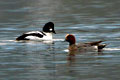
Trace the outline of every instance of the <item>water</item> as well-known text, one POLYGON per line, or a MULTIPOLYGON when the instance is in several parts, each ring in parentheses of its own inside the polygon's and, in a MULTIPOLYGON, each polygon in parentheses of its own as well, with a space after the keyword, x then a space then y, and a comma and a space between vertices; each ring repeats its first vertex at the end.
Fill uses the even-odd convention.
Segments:
POLYGON ((39 80, 94 80, 113 80, 120 79, 120 69, 119 71, 120 63, 120 45, 119 47, 120 41, 120 18, 119 0, 64 0, 0 0, 0 80, 34 80, 32 79, 39 80), (76 35, 77 42, 95 41, 100 40, 105 40, 104 44, 105 43, 109 45, 104 49, 103 54, 99 55, 98 53, 86 54, 78 54, 74 57, 70 57, 67 55, 68 53, 66 50, 68 46, 68 43, 62 41, 67 33, 76 35), (43 25, 49 21, 53 21, 55 24, 55 29, 57 33, 54 36, 55 41, 54 44, 47 44, 40 42, 15 42, 15 38, 24 32, 36 30, 41 30, 43 25))

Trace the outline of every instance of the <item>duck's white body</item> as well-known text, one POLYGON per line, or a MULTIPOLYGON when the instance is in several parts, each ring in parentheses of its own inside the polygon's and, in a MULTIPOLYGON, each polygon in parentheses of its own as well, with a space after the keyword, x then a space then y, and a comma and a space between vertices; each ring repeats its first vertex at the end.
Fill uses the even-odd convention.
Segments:
POLYGON ((27 38, 25 39, 34 40, 41 40, 39 41, 46 40, 52 40, 53 38, 52 33, 49 33, 37 31, 31 31, 33 32, 28 32, 25 34, 30 34, 34 33, 37 34, 42 35, 42 37, 34 36, 30 35, 25 37, 27 38))

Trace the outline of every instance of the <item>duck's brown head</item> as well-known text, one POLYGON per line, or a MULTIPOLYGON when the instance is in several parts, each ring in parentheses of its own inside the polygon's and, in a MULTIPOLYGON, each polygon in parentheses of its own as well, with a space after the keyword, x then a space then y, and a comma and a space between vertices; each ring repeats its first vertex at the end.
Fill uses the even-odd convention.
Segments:
POLYGON ((69 42, 70 45, 77 43, 76 42, 75 36, 71 34, 67 34, 65 37, 65 41, 69 42))

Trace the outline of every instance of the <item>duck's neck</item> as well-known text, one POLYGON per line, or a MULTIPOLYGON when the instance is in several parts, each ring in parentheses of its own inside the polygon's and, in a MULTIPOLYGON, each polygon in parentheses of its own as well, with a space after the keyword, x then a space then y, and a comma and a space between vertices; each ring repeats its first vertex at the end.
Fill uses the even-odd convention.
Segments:
POLYGON ((76 44, 73 44, 69 45, 69 50, 76 50, 77 49, 76 44))
POLYGON ((70 47, 72 45, 76 45, 75 42, 76 41, 73 41, 69 42, 70 47))
POLYGON ((44 38, 49 39, 53 39, 52 33, 45 33, 46 37, 45 35, 44 38))
POLYGON ((69 46, 75 45, 75 43, 73 44, 74 43, 69 43, 69 46))

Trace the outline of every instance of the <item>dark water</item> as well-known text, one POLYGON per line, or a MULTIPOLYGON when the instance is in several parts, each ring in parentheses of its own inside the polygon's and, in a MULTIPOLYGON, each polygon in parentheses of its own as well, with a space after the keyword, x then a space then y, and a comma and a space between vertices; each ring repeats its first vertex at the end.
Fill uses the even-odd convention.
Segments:
POLYGON ((120 2, 119 0, 0 0, 0 80, 120 80, 120 75, 120 38, 120 2), (104 43, 108 44, 104 51, 103 50, 103 55, 98 55, 97 53, 89 54, 78 54, 70 60, 68 60, 69 56, 67 54, 66 50, 68 46, 68 43, 60 41, 69 33, 76 35, 77 42, 81 42, 101 40, 105 40, 104 43), (39 42, 14 42, 15 38, 21 34, 27 31, 37 30, 41 30, 43 25, 49 21, 53 21, 55 24, 55 29, 57 33, 54 35, 54 39, 59 39, 53 44, 47 44, 39 42))

